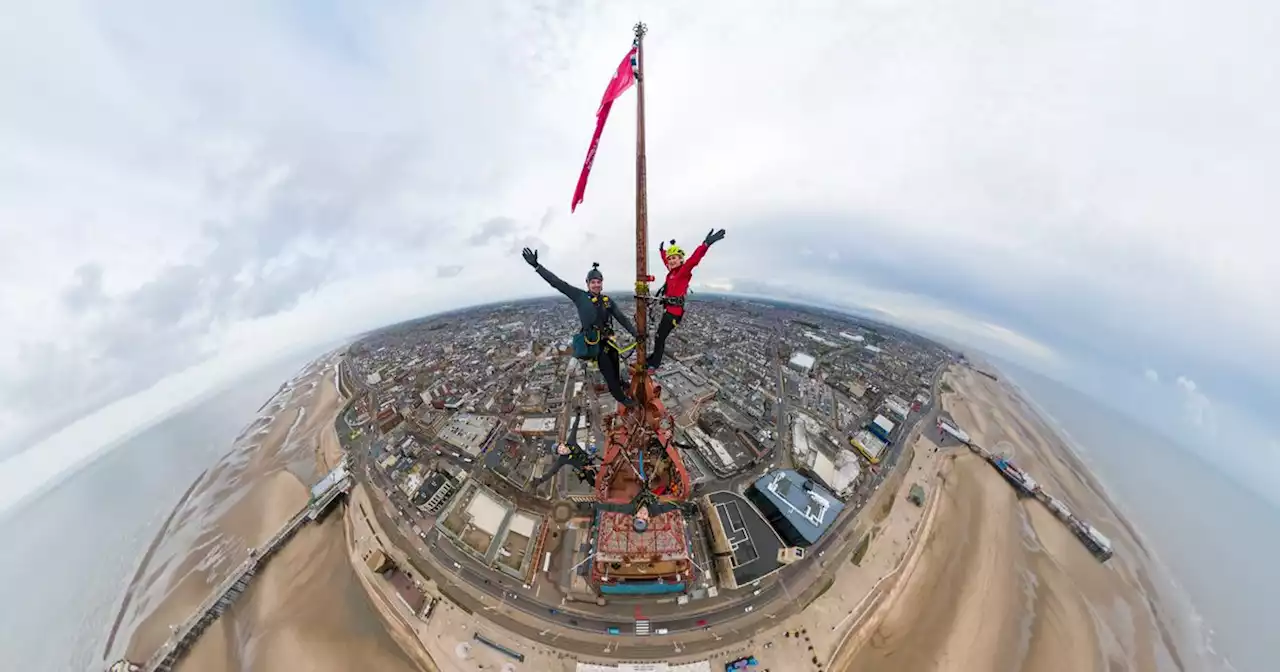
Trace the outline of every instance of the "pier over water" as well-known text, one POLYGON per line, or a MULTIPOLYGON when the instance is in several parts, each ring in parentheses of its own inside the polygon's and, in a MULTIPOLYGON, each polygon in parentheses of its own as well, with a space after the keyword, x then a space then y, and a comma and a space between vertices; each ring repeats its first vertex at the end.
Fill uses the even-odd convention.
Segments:
POLYGON ((168 672, 187 653, 207 628, 247 589, 256 573, 307 523, 318 520, 340 498, 348 494, 354 484, 345 459, 311 488, 311 496, 306 506, 296 513, 261 547, 249 549, 248 557, 223 581, 217 586, 209 597, 197 607, 190 618, 174 630, 169 639, 143 664, 120 659, 110 666, 107 672, 168 672))
POLYGON ((1104 562, 1113 556, 1112 543, 1105 535, 1088 522, 1072 513, 1064 501, 1051 495, 1028 473, 1015 465, 1007 455, 994 453, 973 442, 967 434, 948 418, 939 420, 937 427, 940 434, 945 434, 967 447, 990 464, 1014 487, 1018 497, 1034 498, 1046 506, 1055 517, 1062 521, 1098 560, 1104 562))

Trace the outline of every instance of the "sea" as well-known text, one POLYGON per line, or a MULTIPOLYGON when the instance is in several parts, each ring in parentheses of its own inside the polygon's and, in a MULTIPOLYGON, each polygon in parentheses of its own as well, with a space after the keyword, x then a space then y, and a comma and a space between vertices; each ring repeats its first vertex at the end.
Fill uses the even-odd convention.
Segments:
POLYGON ((312 358, 302 357, 281 361, 258 370, 198 404, 178 412, 110 450, 51 489, 0 516, 0 643, 0 670, 101 671, 104 648, 125 591, 144 554, 167 517, 194 480, 229 451, 234 440, 256 418, 258 409, 312 358))
MULTIPOLYGON (((300 359, 281 362, 257 371, 204 402, 177 413, 113 449, 36 498, 0 517, 0 648, 0 670, 101 670, 104 645, 125 589, 152 537, 194 479, 223 455, 272 394, 307 362, 300 359)), ((1208 669, 1268 672, 1280 669, 1280 639, 1273 636, 1280 621, 1280 511, 1223 476, 1210 462, 1113 409, 1063 385, 1012 365, 999 365, 1002 372, 1079 453, 1167 569, 1193 632, 1187 633, 1208 669)))
POLYGON ((1079 455, 1141 537, 1173 585, 1172 592, 1191 627, 1184 637, 1198 649, 1188 663, 1197 658, 1205 669, 1268 672, 1280 670, 1280 562, 1280 509, 1230 478, 1205 455, 1120 412, 1124 399, 1110 400, 1116 407, 1014 364, 997 361, 998 370, 1079 455))

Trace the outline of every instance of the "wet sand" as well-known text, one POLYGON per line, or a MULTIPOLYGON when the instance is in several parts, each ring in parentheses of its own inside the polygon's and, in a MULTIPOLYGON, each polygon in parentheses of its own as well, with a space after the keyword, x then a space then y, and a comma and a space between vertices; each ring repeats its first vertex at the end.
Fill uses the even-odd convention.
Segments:
MULTIPOLYGON (((343 402, 334 384, 336 358, 331 355, 309 365, 267 402, 226 456, 192 487, 147 551, 126 594, 105 662, 121 656, 144 662, 168 638, 170 624, 181 623, 246 556, 248 547, 262 544, 308 501, 308 485, 322 476, 326 467, 316 459, 321 443, 333 442, 333 421, 343 402)), ((354 669, 417 670, 390 636, 350 566, 342 516, 335 510, 320 524, 306 525, 258 574, 249 590, 203 635, 178 667, 183 670, 347 670, 354 669)))
POLYGON ((1144 551, 1084 468, 1048 428, 1003 385, 965 369, 953 369, 944 380, 955 390, 943 393, 942 404, 980 446, 1008 454, 1047 489, 1113 540, 1116 555, 1103 565, 1039 501, 1017 499, 1011 486, 985 460, 960 448, 944 468, 937 493, 936 517, 895 587, 850 642, 849 670, 1004 670, 1055 671, 1184 669, 1146 575, 1144 551))

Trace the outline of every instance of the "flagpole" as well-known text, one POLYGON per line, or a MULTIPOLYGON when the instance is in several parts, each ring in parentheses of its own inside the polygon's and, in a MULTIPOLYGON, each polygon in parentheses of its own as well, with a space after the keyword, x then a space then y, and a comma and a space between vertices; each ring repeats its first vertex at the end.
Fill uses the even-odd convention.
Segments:
POLYGON ((636 170, 636 254, 637 292, 635 325, 640 338, 636 346, 636 369, 635 376, 639 379, 635 389, 637 393, 647 389, 647 370, 646 366, 647 344, 647 301, 639 297, 648 295, 647 248, 647 180, 646 170, 644 96, 645 88, 643 39, 647 32, 647 25, 638 22, 633 28, 637 53, 636 75, 637 99, 636 170))

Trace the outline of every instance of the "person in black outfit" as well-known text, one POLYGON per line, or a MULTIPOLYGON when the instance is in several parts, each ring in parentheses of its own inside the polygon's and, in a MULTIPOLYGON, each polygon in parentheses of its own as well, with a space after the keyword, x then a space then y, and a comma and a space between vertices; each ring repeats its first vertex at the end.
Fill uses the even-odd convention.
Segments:
POLYGON ((536 270, 540 276, 569 299, 577 309, 581 324, 580 331, 574 338, 574 356, 580 359, 596 361, 611 393, 618 402, 630 408, 636 404, 625 392, 622 385, 619 351, 609 342, 613 334, 612 321, 616 319, 634 339, 639 340, 635 326, 608 296, 602 293, 603 274, 598 270, 598 263, 594 263, 586 278, 587 290, 570 285, 539 264, 536 250, 524 248, 522 254, 525 261, 536 270))
POLYGON ((535 488, 551 478, 562 468, 569 465, 573 466, 581 479, 584 471, 590 466, 592 457, 577 443, 576 438, 582 414, 575 412, 574 420, 565 441, 558 449, 559 454, 551 469, 533 481, 530 488, 535 488))

